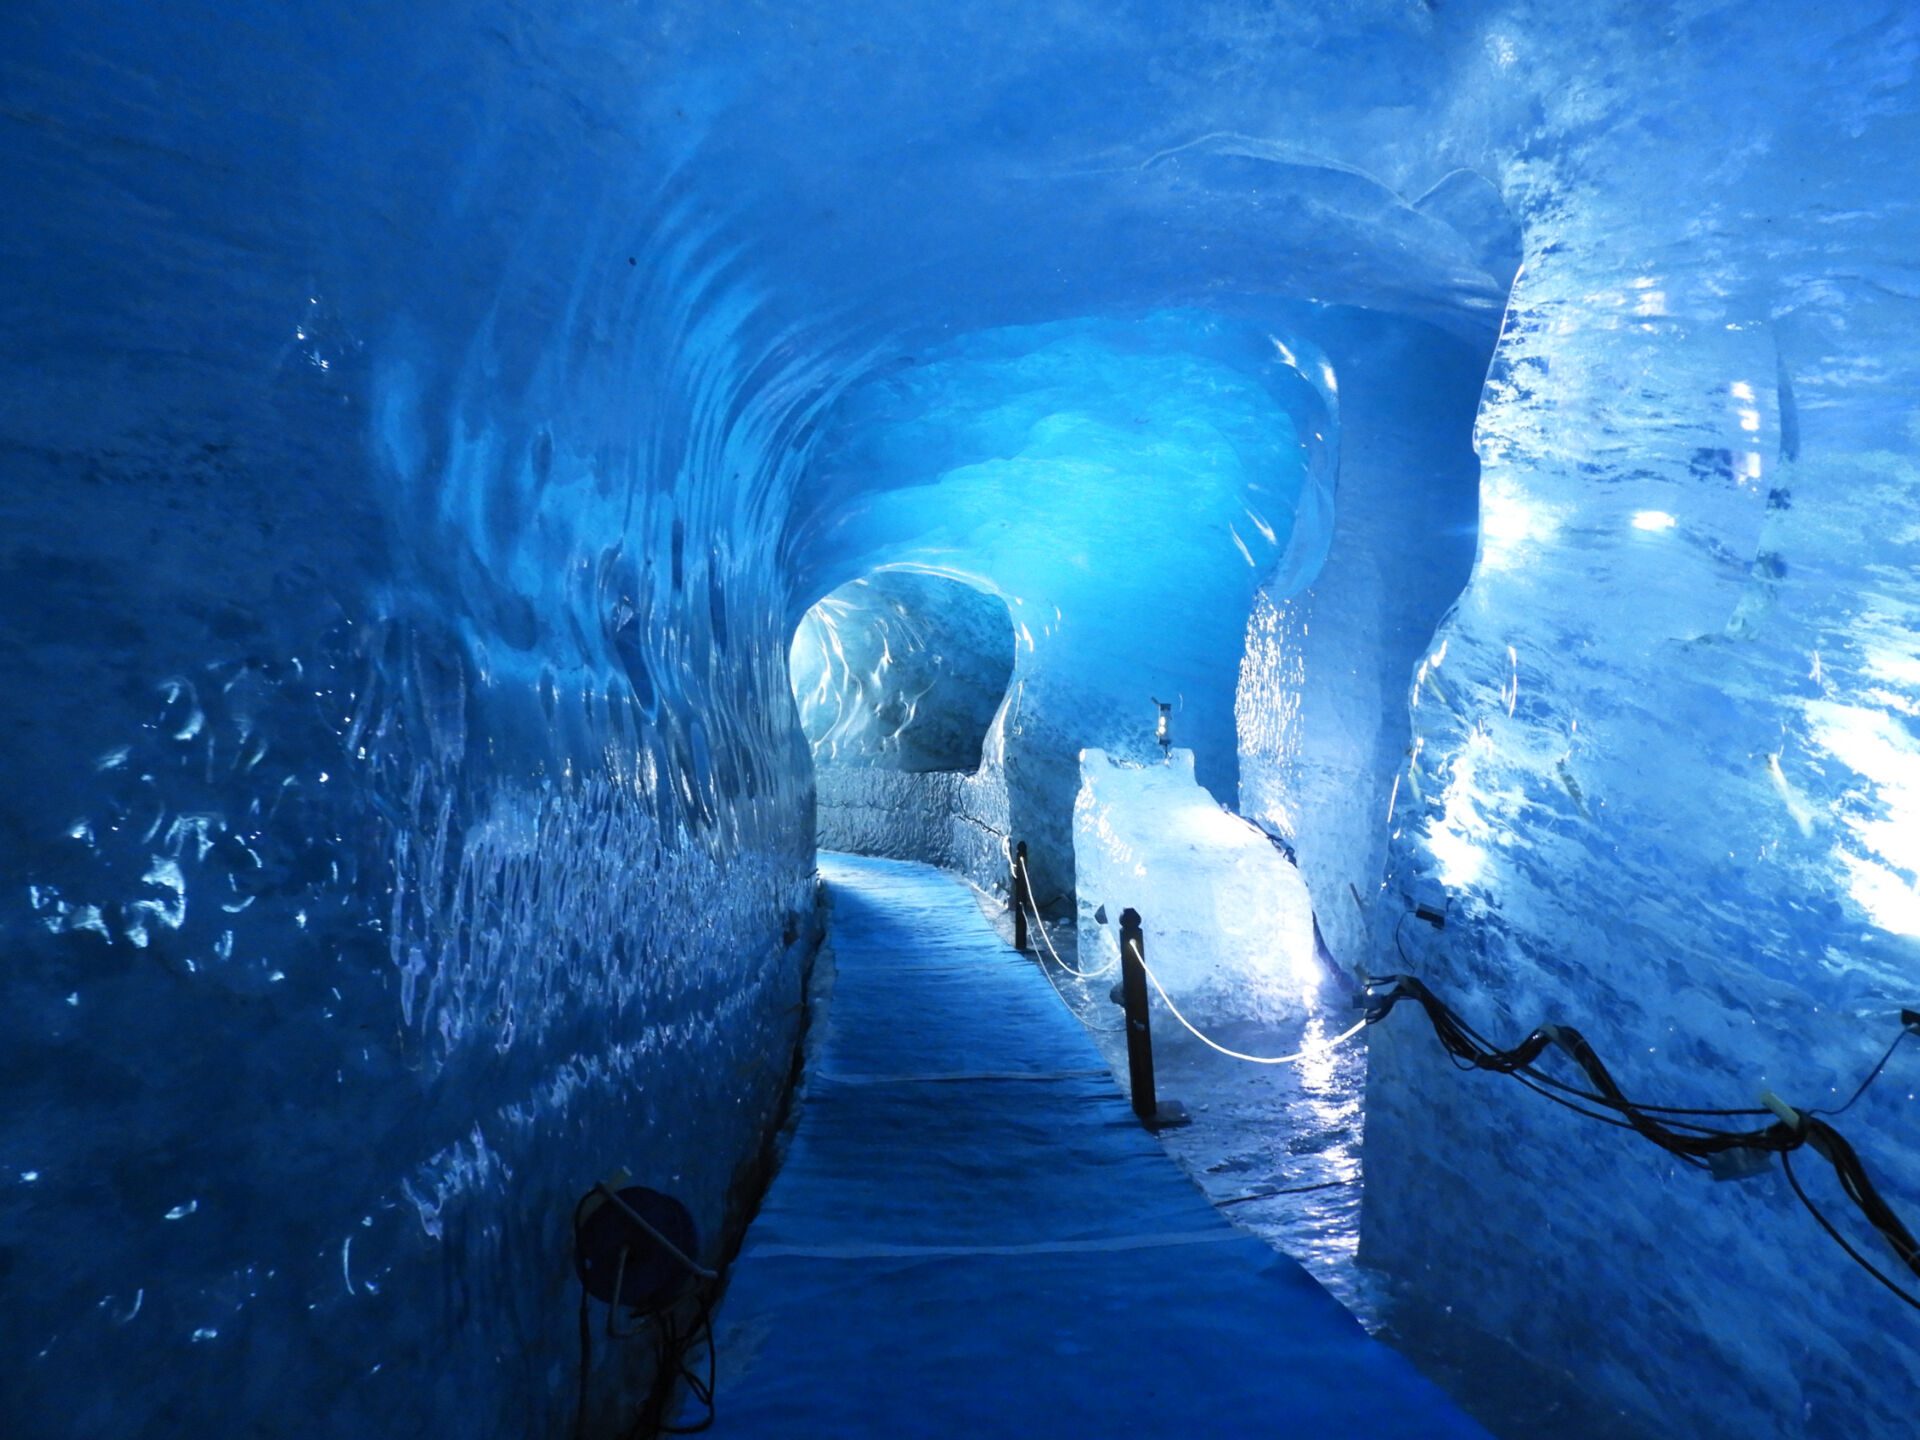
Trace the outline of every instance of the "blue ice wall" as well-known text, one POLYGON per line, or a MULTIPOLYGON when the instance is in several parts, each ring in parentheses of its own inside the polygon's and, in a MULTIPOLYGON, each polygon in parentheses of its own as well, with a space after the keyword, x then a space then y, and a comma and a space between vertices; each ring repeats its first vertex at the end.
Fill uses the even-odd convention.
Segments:
MULTIPOLYGON (((4 1003, 0 1333, 12 1426, 22 1432, 550 1432, 572 1406, 565 1210, 585 1180, 620 1163, 687 1196, 710 1234, 783 1077, 809 897, 810 784, 783 669, 790 628, 838 559, 794 551, 788 502, 841 392, 959 334, 1223 303, 1247 316, 1316 275, 1330 298, 1397 295, 1437 316, 1492 301, 1467 238, 1364 178, 1194 120, 1213 67, 1147 8, 1087 19, 984 6, 959 25, 889 7, 828 6, 744 25, 724 7, 312 6, 25 4, 10 11, 4 57, 4 486, 4 1003), (1284 180, 1315 210, 1250 218, 1284 180), (1355 258, 1398 248, 1391 274, 1355 258)), ((611 1413, 620 1383, 604 1365, 594 1393, 611 1413)))
MULTIPOLYGON (((1510 13, 1489 30, 1488 68, 1526 96, 1540 137, 1498 171, 1527 233, 1526 256, 1476 427, 1483 477, 1474 579, 1411 678, 1412 754, 1399 771, 1399 810, 1376 821, 1390 846, 1389 887, 1376 911, 1375 949, 1388 955, 1409 892, 1446 900, 1446 930, 1406 924, 1411 960, 1496 1038, 1554 1019, 1583 1026, 1630 1094, 1675 1105, 1749 1106, 1765 1088, 1800 1106, 1839 1105, 1897 1032, 1920 962, 1920 790, 1920 553, 1916 528, 1914 194, 1920 174, 1920 29, 1910 6, 1850 4, 1816 12, 1774 5, 1510 13)), ((1373 1035, 1364 1248, 1462 1321, 1513 1340, 1606 1397, 1622 1430, 1711 1435, 1904 1435, 1920 1390, 1913 1315, 1843 1254, 1800 1207, 1780 1174, 1718 1186, 1646 1146, 1499 1082, 1453 1074, 1417 1023, 1373 1035)), ((1900 1210, 1920 1208, 1911 1047, 1839 1124, 1900 1210)), ((1812 1195, 1866 1256, 1900 1271, 1816 1159, 1795 1166, 1812 1195)))
POLYGON ((1341 310, 1309 320, 1338 384, 1341 437, 1337 488, 1325 500, 1332 520, 1315 569, 1302 577, 1275 575, 1249 617, 1237 699, 1240 812, 1287 841, 1316 899, 1316 917, 1324 942, 1349 971, 1372 963, 1371 910, 1378 905, 1399 773, 1412 742, 1406 678, 1431 647, 1435 630, 1468 580, 1476 547, 1480 466, 1469 441, 1493 337, 1476 344, 1379 312, 1341 310))
MULTIPOLYGON (((0 268, 4 736, 0 1170, 0 1333, 11 1425, 23 1433, 543 1433, 564 1424, 572 1401, 565 1207, 587 1178, 621 1163, 686 1195, 711 1233, 783 1076, 809 899, 810 781, 783 671, 790 628, 809 602, 926 530, 923 510, 841 543, 790 504, 841 396, 921 358, 1008 380, 1007 335, 1110 320, 1092 376, 1133 345, 1143 368, 1080 427, 1127 437, 1050 452, 1061 463, 1154 459, 1121 400, 1162 378, 1156 423, 1221 375, 1212 433, 1176 445, 1217 500, 1303 438, 1258 417, 1304 415, 1270 386, 1314 388, 1271 349, 1275 309, 1299 300, 1399 305, 1451 330, 1486 325, 1500 297, 1472 208, 1420 207, 1416 189, 1295 143, 1252 10, 1181 27, 1147 4, 1083 15, 988 3, 954 16, 881 5, 802 6, 778 16, 705 6, 578 7, 28 3, 12 7, 0 56, 0 268), (1180 314, 1178 340, 1129 338, 1125 321, 1180 314)), ((1219 684, 1211 763, 1230 765, 1233 640, 1265 558, 1249 531, 1210 531, 1239 613, 1201 615, 1219 684)), ((1408 100, 1410 74, 1361 75, 1336 109, 1408 100)), ((1315 27, 1330 65, 1369 54, 1371 41, 1315 27)), ((1046 517, 1094 549, 1098 517, 1069 504, 1046 517)), ((1186 614, 1169 614, 1154 654, 1179 664, 1186 614)), ((594 1393, 611 1413, 620 1383, 604 1365, 594 1393)))
POLYGON ((1155 698, 1172 705, 1176 738, 1203 757, 1201 773, 1229 794, 1234 767, 1233 691, 1248 610, 1258 584, 1293 556, 1322 549, 1322 511, 1301 502, 1330 481, 1335 429, 1317 355, 1297 354, 1266 327, 1191 310, 984 331, 901 363, 848 392, 827 420, 790 539, 802 593, 879 562, 914 566, 999 594, 1012 618, 1015 639, 1012 687, 984 763, 1005 775, 1012 826, 1030 844, 1033 873, 1047 899, 1071 886, 1070 820, 1081 748, 1092 746, 1143 759, 1154 753, 1155 698))
POLYGON ((790 677, 815 764, 817 840, 822 849, 921 861, 966 875, 983 888, 1006 887, 1011 854, 1002 722, 1017 645, 1007 604, 998 597, 960 581, 919 571, 888 569, 841 586, 810 608, 795 632, 790 677))
MULTIPOLYGON (((687 1198, 709 1236, 779 1097, 812 912, 810 791, 785 676, 788 600, 769 550, 798 452, 787 442, 795 378, 709 220, 674 186, 670 96, 639 37, 584 17, 431 7, 60 6, 13 6, 6 21, 0 236, 6 685, 0 991, 0 1367, 9 1434, 555 1434, 572 1420, 574 1331, 566 1227, 576 1193, 618 1164, 687 1198)), ((594 1395, 608 1413, 638 1368, 602 1364, 594 1395)))

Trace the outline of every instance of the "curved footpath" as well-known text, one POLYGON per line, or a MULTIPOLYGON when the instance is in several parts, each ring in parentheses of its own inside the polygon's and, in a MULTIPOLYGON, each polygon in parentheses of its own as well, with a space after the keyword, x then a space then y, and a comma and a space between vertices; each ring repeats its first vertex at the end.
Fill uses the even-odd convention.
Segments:
POLYGON ((820 867, 833 895, 834 977, 791 1148, 748 1237, 716 1319, 719 1367, 717 1435, 772 1440, 904 1440, 1115 1437, 1477 1437, 1485 1433, 1396 1353, 1377 1343, 1297 1265, 1225 1221, 1138 1123, 1091 1042, 1036 966, 993 933, 962 881, 924 865, 823 854, 820 867))

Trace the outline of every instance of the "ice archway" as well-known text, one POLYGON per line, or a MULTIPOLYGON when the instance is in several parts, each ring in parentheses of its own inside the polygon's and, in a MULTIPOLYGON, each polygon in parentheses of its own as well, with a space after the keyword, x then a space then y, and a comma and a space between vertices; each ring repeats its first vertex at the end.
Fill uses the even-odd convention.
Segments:
MULTIPOLYGON (((1178 703, 1182 743, 1195 746, 1217 794, 1232 795, 1234 775, 1233 695, 1249 610, 1261 581, 1283 571, 1311 575, 1327 545, 1337 431, 1330 368, 1317 351, 1279 339, 1270 328, 1205 312, 1180 311, 974 332, 899 362, 847 392, 825 424, 787 542, 802 595, 879 564, 916 566, 987 589, 1006 602, 1015 639, 1011 692, 986 760, 987 783, 1005 791, 1009 825, 1030 842, 1039 893, 1055 902, 1072 887, 1070 824, 1079 750, 1089 745, 1143 757, 1151 750, 1156 694, 1178 703)), ((975 878, 994 884, 1005 861, 995 858, 975 878)))

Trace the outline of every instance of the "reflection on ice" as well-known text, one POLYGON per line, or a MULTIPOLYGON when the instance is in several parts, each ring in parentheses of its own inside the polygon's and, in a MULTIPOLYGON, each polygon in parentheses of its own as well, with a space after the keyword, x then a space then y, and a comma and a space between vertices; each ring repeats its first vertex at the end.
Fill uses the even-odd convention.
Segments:
POLYGON ((1097 748, 1083 751, 1074 829, 1082 970, 1100 968, 1109 959, 1120 914, 1129 907, 1141 913, 1149 965, 1181 1010, 1201 1025, 1225 1017, 1272 1019, 1299 1015, 1312 1004, 1324 977, 1315 953, 1312 905, 1298 871, 1266 835, 1222 806, 1193 779, 1193 751, 1175 748, 1165 764, 1118 764, 1097 748))

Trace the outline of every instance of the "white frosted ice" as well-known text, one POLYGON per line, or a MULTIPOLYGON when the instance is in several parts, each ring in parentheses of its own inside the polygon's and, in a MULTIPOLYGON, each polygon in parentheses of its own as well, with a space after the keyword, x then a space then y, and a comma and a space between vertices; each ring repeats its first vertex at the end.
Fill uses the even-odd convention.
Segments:
POLYGON ((1098 748, 1081 752, 1081 783, 1074 809, 1074 855, 1078 884, 1081 969, 1103 965, 1117 953, 1119 917, 1129 907, 1141 913, 1147 965, 1187 1015, 1280 1019, 1302 1013, 1318 990, 1323 974, 1316 958, 1310 897, 1299 872, 1263 832, 1225 809, 1195 780, 1193 751, 1175 748, 1166 763, 1143 765, 1114 760, 1098 748))

